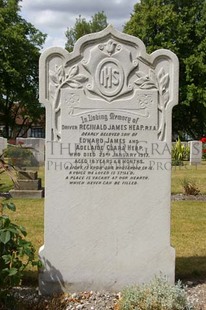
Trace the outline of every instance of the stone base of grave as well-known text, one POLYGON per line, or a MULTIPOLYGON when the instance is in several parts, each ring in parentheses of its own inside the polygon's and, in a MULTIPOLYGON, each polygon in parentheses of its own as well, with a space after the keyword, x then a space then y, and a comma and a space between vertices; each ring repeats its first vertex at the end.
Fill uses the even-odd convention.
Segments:
POLYGON ((12 198, 40 198, 44 197, 44 190, 41 185, 41 180, 42 179, 38 178, 38 174, 37 171, 27 171, 21 170, 18 172, 18 176, 16 184, 15 183, 15 188, 9 191, 10 194, 12 198))
POLYGON ((12 198, 32 198, 30 199, 39 198, 43 198, 44 196, 44 190, 42 189, 40 190, 10 190, 9 192, 12 198))
POLYGON ((91 264, 89 269, 86 263, 80 259, 68 268, 65 258, 65 265, 62 270, 55 264, 55 260, 42 256, 44 253, 44 246, 42 246, 39 252, 44 268, 39 274, 39 293, 42 295, 51 295, 55 293, 62 293, 86 291, 97 291, 101 290, 117 292, 128 286, 137 285, 147 283, 152 280, 155 276, 159 277, 166 276, 169 283, 174 284, 175 280, 175 251, 173 248, 165 249, 160 254, 150 252, 148 257, 137 253, 132 256, 134 257, 125 256, 125 259, 115 257, 113 252, 107 260, 108 264, 104 265, 103 259, 94 265, 91 264))
POLYGON ((41 179, 39 178, 35 180, 18 180, 18 182, 15 188, 17 190, 40 190, 41 188, 41 179))

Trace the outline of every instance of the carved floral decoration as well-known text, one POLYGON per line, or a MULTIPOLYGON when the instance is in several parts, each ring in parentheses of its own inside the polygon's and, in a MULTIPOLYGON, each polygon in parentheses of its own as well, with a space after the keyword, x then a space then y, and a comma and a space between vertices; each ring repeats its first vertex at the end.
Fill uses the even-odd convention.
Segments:
MULTIPOLYGON (((83 88, 85 82, 88 81, 88 77, 83 74, 79 73, 79 66, 75 65, 68 69, 62 65, 55 67, 55 71, 49 70, 50 88, 50 93, 53 100, 53 122, 54 126, 53 131, 54 140, 59 140, 61 136, 58 128, 57 119, 57 115, 60 111, 61 102, 60 101, 60 92, 62 88, 68 87, 71 89, 79 89, 83 88)), ((165 121, 165 112, 167 104, 169 100, 169 74, 165 72, 164 68, 161 68, 157 74, 150 67, 148 75, 141 71, 135 71, 137 78, 134 83, 141 89, 157 89, 159 93, 158 108, 160 115, 160 121, 158 131, 159 140, 163 140, 164 136, 166 122, 165 121)), ((79 103, 79 99, 74 95, 67 101, 68 109, 68 114, 72 115, 75 107, 75 105, 79 103)), ((111 49, 112 50, 106 51, 112 53, 115 47, 112 44, 111 49)), ((142 107, 146 108, 145 107, 145 101, 142 107)))
MULTIPOLYGON (((53 122, 54 126, 53 130, 54 140, 59 140, 60 138, 60 133, 58 130, 57 117, 56 117, 60 110, 61 103, 60 98, 60 92, 62 88, 67 87, 71 88, 72 89, 79 89, 83 88, 83 83, 84 83, 89 79, 83 74, 79 73, 79 66, 75 65, 70 68, 66 71, 65 67, 63 65, 59 66, 55 66, 55 71, 49 70, 49 74, 50 84, 49 82, 51 98, 53 99, 53 122)), ((74 108, 75 102, 74 97, 69 103, 69 114, 72 114, 74 108)))
POLYGON ((109 103, 133 91, 132 87, 130 83, 128 83, 128 79, 132 72, 138 65, 138 60, 133 58, 130 50, 123 45, 116 41, 111 39, 106 42, 98 45, 91 49, 88 59, 83 59, 82 63, 84 67, 89 73, 92 78, 90 83, 86 87, 89 93, 100 98, 105 100, 109 103))
POLYGON ((139 71, 135 72, 138 78, 134 83, 140 87, 140 89, 158 89, 159 95, 158 108, 161 114, 161 119, 158 130, 158 135, 160 140, 163 140, 164 136, 166 122, 165 121, 165 112, 167 104, 169 100, 169 74, 164 72, 166 71, 162 67, 156 76, 155 70, 149 69, 149 74, 147 75, 146 76, 144 72, 139 71))

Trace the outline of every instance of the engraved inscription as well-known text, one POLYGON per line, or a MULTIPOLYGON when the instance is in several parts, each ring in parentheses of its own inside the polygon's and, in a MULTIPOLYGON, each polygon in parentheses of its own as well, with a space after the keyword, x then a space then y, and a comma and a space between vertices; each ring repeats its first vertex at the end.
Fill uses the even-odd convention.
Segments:
POLYGON ((170 245, 170 222, 171 164, 172 109, 178 98, 178 59, 171 51, 161 49, 148 55, 141 39, 117 32, 111 25, 103 31, 83 37, 76 44, 72 54, 61 48, 47 49, 40 58, 40 101, 46 106, 45 183, 45 244, 38 253, 44 266, 39 278, 40 294, 51 295, 60 289, 75 291, 104 289, 118 291, 128 285, 145 283, 161 272, 166 275, 171 284, 174 280, 175 254, 170 245), (63 276, 59 284, 59 275, 63 276))
POLYGON ((49 65, 50 61, 48 58, 48 80, 49 99, 52 106, 52 118, 51 139, 55 141, 61 140, 61 122, 62 104, 67 104, 67 115, 71 115, 75 116, 84 113, 112 109, 114 110, 119 109, 123 112, 135 113, 136 115, 144 117, 149 117, 148 111, 146 110, 151 103, 149 97, 137 97, 136 93, 140 90, 157 90, 158 94, 157 112, 158 114, 158 139, 164 142, 168 133, 166 119, 175 98, 172 94, 172 89, 174 82, 174 77, 172 73, 172 66, 168 55, 160 61, 159 55, 154 58, 140 53, 136 49, 130 48, 125 43, 114 36, 105 37, 101 43, 90 47, 83 48, 81 61, 79 62, 56 55, 56 63, 49 65), (68 97, 65 102, 62 97, 62 92, 65 88, 72 91, 73 97, 68 97), (122 104, 128 102, 126 110, 122 104), (98 104, 99 100, 102 100, 101 108, 98 104), (77 101, 76 95, 79 91, 80 94, 77 101), (135 105, 130 103, 135 102, 135 105))

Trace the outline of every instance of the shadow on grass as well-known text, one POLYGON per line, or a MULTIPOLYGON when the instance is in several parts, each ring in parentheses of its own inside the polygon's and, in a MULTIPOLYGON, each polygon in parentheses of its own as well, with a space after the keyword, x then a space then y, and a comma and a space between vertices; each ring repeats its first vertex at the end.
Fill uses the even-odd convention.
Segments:
POLYGON ((37 287, 38 285, 38 271, 24 271, 24 276, 22 280, 22 285, 32 287, 37 287))
MULTIPOLYGON (((206 281, 206 257, 203 257, 196 256, 192 257, 177 257, 176 260, 176 268, 175 273, 176 281, 180 279, 184 282, 185 281, 206 281)), ((36 271, 25 271, 22 285, 36 287, 38 286, 38 272, 36 271)))
POLYGON ((177 281, 179 279, 183 281, 186 280, 194 280, 199 281, 206 280, 206 257, 203 257, 196 256, 192 257, 177 257, 176 260, 176 273, 175 271, 177 281))

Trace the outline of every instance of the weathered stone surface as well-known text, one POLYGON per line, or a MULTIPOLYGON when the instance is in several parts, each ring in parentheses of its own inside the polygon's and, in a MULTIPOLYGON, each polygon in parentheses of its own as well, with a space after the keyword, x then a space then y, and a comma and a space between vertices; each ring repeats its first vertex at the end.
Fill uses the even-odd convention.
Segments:
POLYGON ((21 180, 36 180, 38 175, 38 172, 36 171, 29 171, 25 170, 22 170, 18 171, 18 179, 21 180))
POLYGON ((15 186, 15 189, 20 190, 37 190, 41 189, 41 179, 39 178, 40 179, 32 180, 20 180, 20 178, 15 186))
POLYGON ((52 48, 45 51, 40 58, 40 102, 45 104, 47 112, 46 153, 46 184, 44 245, 39 252, 44 267, 39 277, 39 289, 42 294, 50 294, 54 292, 80 290, 118 290, 130 284, 146 282, 160 273, 166 274, 170 282, 174 282, 175 258, 175 251, 170 245, 171 138, 171 121, 172 107, 177 104, 178 90, 178 61, 176 56, 168 50, 160 50, 148 55, 142 41, 137 38, 120 33, 110 26, 102 32, 83 37, 76 44, 74 52, 70 54, 62 48, 52 48))
POLYGON ((2 137, 0 137, 0 154, 1 156, 3 152, 7 147, 7 139, 2 137))
POLYGON ((10 190, 9 192, 12 198, 28 198, 32 199, 37 198, 43 198, 44 196, 44 190, 42 189, 40 190, 10 190))
POLYGON ((202 142, 200 141, 191 141, 189 142, 190 148, 190 164, 192 165, 201 164, 202 158, 202 142))
POLYGON ((43 138, 23 138, 19 137, 16 139, 16 143, 21 145, 23 147, 29 148, 38 162, 39 164, 43 164, 45 159, 45 139, 43 138))
POLYGON ((38 173, 39 172, 35 171, 20 170, 18 173, 17 181, 14 189, 9 191, 10 195, 14 198, 42 198, 44 195, 44 190, 41 185, 41 180, 42 179, 38 178, 38 173))

